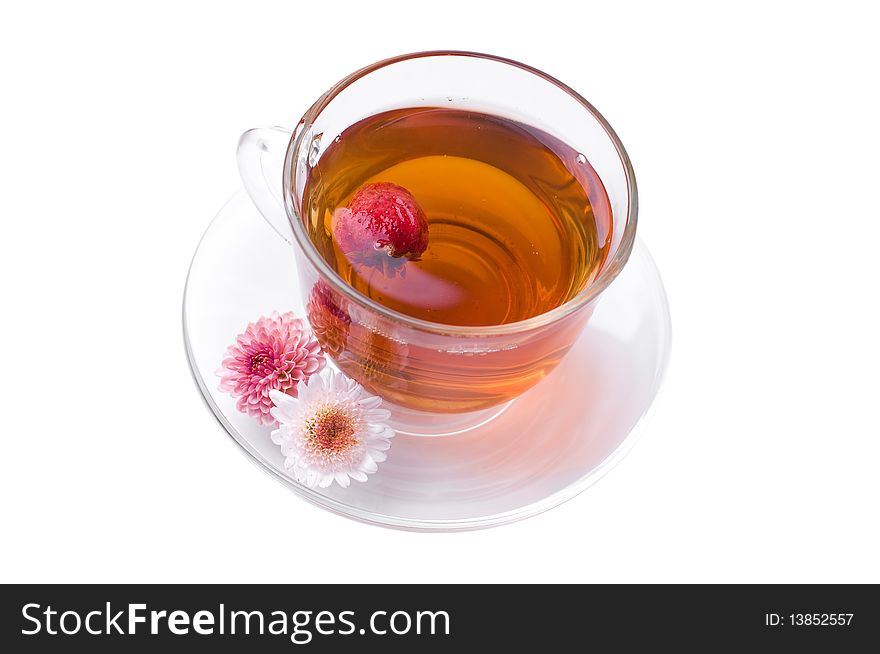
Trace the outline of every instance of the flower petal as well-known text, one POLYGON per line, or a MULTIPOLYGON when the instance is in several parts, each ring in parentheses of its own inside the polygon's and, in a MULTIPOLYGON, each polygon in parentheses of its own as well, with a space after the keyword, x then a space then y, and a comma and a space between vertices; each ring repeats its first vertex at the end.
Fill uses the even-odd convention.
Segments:
POLYGON ((368 396, 359 400, 358 399, 358 404, 365 409, 374 409, 379 406, 382 402, 381 398, 374 396, 368 396))
POLYGON ((321 488, 327 488, 333 483, 335 476, 333 473, 327 473, 318 476, 318 480, 317 485, 321 488))
POLYGON ((372 456, 367 451, 364 455, 359 466, 359 470, 369 474, 375 473, 378 469, 378 467, 372 456))
POLYGON ((371 422, 383 422, 389 420, 391 416, 391 412, 386 409, 370 409, 364 413, 364 418, 371 422))
POLYGON ((317 484, 319 476, 318 471, 314 469, 310 469, 306 471, 306 483, 310 488, 314 488, 317 484))
POLYGON ((388 440, 381 438, 376 438, 374 439, 369 439, 365 441, 365 445, 370 449, 381 451, 385 451, 389 449, 391 444, 388 440))

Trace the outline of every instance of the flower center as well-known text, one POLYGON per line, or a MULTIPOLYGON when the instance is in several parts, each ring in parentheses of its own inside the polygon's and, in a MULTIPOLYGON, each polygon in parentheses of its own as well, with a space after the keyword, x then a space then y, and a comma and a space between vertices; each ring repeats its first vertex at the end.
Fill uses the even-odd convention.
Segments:
POLYGON ((338 453, 347 450, 357 442, 354 437, 355 427, 353 419, 349 416, 335 407, 327 406, 318 411, 314 417, 308 421, 308 437, 314 446, 326 452, 338 453))
POLYGON ((257 373, 261 372, 264 366, 266 366, 270 359, 269 355, 265 352, 261 352, 252 356, 251 361, 251 369, 252 373, 257 373))

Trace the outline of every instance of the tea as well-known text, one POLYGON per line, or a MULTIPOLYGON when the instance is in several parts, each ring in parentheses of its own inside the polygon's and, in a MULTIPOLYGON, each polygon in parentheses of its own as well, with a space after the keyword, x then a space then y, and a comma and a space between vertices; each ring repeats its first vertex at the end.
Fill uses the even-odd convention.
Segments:
POLYGON ((420 107, 389 111, 367 117, 341 133, 313 166, 303 200, 303 215, 309 235, 324 259, 350 286, 388 308, 419 319, 453 325, 498 325, 523 320, 546 312, 566 302, 591 283, 600 270, 611 247, 611 210, 605 189, 585 156, 544 131, 509 119, 476 112, 442 108, 420 107), (361 264, 342 251, 333 235, 334 212, 346 206, 364 185, 379 182, 390 183, 406 189, 422 208, 428 224, 427 248, 417 259, 402 259, 396 269, 361 264))

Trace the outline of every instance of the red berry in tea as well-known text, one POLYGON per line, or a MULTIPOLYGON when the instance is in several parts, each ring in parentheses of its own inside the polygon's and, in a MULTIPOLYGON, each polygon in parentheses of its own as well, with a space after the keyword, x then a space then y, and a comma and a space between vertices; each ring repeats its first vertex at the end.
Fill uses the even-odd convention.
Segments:
POLYGON ((354 262, 385 266, 389 263, 387 258, 417 260, 428 247, 428 224, 424 212, 410 192, 401 186, 386 182, 364 184, 353 196, 347 207, 338 209, 333 213, 332 228, 334 238, 341 251, 354 262))

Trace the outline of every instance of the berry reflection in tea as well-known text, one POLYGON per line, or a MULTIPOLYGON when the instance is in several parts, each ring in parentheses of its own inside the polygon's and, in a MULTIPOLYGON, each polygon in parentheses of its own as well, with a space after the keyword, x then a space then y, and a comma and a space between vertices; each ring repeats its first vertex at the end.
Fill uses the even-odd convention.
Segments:
POLYGON ((574 297, 597 276, 611 245, 610 205, 603 186, 584 155, 538 129, 503 118, 461 110, 434 108, 409 108, 373 115, 345 130, 326 150, 311 172, 304 199, 304 217, 311 238, 326 261, 353 288, 392 310, 431 322, 466 326, 497 325, 519 321, 547 312, 574 297))

